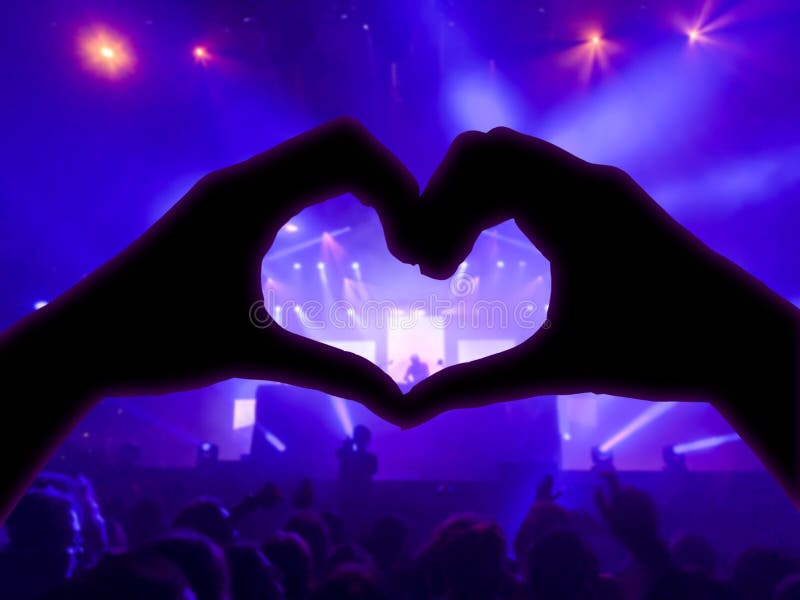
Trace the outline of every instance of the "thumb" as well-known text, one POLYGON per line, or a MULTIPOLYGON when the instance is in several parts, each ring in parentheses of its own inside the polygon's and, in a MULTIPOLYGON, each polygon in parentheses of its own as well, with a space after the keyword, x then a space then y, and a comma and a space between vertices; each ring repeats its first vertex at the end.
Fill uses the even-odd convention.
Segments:
POLYGON ((379 416, 391 422, 397 422, 397 410, 402 400, 402 393, 392 378, 373 363, 360 356, 282 329, 276 328, 251 346, 247 360, 242 362, 246 372, 241 376, 256 379, 266 379, 316 390, 334 396, 357 401, 379 416))

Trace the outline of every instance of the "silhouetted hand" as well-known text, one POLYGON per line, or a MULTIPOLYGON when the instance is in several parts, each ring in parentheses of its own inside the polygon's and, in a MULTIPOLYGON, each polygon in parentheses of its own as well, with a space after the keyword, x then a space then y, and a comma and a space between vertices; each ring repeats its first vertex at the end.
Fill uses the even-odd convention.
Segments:
MULTIPOLYGON (((361 402, 380 415, 392 419, 402 393, 390 377, 367 360, 289 332, 274 324, 262 306, 261 262, 282 226, 307 206, 349 192, 368 205, 376 206, 384 223, 391 220, 392 211, 418 197, 418 186, 409 172, 357 122, 341 118, 288 141, 267 152, 204 177, 169 212, 132 245, 53 302, 19 322, 0 337, 0 354, 6 397, 21 400, 16 421, 5 417, 0 432, 0 471, 6 479, 0 487, 0 518, 4 517, 12 495, 17 495, 52 447, 59 442, 100 397, 136 393, 155 394, 201 386, 232 378, 266 379, 304 386, 361 402)), ((386 229, 387 240, 395 256, 403 254, 393 241, 393 230, 386 229)))
POLYGON ((255 493, 247 496, 240 502, 236 505, 230 508, 229 512, 232 523, 237 524, 241 522, 243 518, 252 513, 259 510, 265 510, 273 508, 280 504, 283 499, 283 495, 279 487, 274 482, 267 482, 264 486, 255 493))
POLYGON ((277 506, 283 499, 283 495, 279 487, 274 482, 268 482, 256 493, 246 499, 246 501, 251 507, 267 509, 277 506))
POLYGON ((595 494, 595 500, 599 511, 613 533, 625 546, 636 548, 652 544, 659 539, 656 509, 649 495, 636 488, 622 486, 615 472, 605 472, 601 475, 609 492, 605 493, 601 488, 597 488, 595 494))
POLYGON ((486 133, 468 132, 457 137, 423 193, 420 219, 426 228, 418 233, 415 259, 424 274, 441 279, 451 276, 471 250, 479 232, 511 218, 550 262, 552 286, 546 326, 515 348, 484 359, 449 367, 419 383, 407 394, 408 424, 416 424, 447 410, 543 395, 597 392, 653 400, 710 400, 767 464, 797 502, 800 497, 797 427, 799 318, 797 309, 733 264, 707 248, 667 214, 626 174, 615 168, 587 163, 544 141, 502 128, 486 133))
POLYGON ((667 547, 661 538, 658 529, 657 511, 651 497, 645 492, 634 487, 622 486, 615 472, 609 471, 601 475, 608 488, 607 494, 598 488, 595 494, 595 500, 599 511, 617 540, 626 547, 634 558, 647 569, 648 576, 652 579, 662 575, 671 568, 671 561, 667 547))

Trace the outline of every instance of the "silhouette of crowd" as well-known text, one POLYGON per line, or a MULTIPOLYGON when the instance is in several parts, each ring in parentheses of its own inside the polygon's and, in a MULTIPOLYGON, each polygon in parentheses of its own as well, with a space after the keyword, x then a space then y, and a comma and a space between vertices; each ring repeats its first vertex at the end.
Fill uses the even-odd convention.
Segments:
POLYGON ((560 504, 551 476, 542 479, 525 518, 511 538, 493 519, 470 513, 450 515, 433 530, 421 547, 409 548, 409 528, 414 525, 392 515, 379 516, 358 531, 349 531, 344 521, 334 513, 316 508, 312 482, 305 480, 288 498, 272 483, 230 508, 210 497, 199 497, 168 518, 159 499, 143 498, 105 514, 88 478, 42 473, 5 523, 6 544, 0 555, 0 597, 10 600, 99 598, 165 600, 269 600, 519 599, 664 600, 788 600, 800 597, 800 561, 775 550, 756 548, 745 551, 725 570, 718 564, 715 548, 701 536, 685 533, 667 541, 661 537, 655 501, 644 491, 624 485, 615 472, 601 474, 595 500, 599 523, 627 552, 615 569, 601 570, 602 557, 578 516, 560 504), (245 515, 289 504, 286 523, 258 541, 246 527, 245 515))

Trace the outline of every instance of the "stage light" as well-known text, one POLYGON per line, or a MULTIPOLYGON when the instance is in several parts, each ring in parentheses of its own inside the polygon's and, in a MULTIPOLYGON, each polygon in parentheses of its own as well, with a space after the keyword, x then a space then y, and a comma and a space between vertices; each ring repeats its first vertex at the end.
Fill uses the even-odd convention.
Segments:
POLYGON ((676 454, 686 454, 711 449, 726 444, 738 441, 741 439, 736 433, 731 434, 715 436, 700 439, 690 442, 674 445, 673 449, 676 454))
POLYGON ((197 457, 197 462, 198 466, 217 462, 219 457, 219 449, 217 445, 208 441, 200 444, 198 448, 197 457))
POLYGON ((606 453, 624 440, 630 437, 636 432, 652 422, 669 410, 676 406, 678 402, 659 402, 651 405, 624 427, 605 442, 599 446, 600 453, 606 453))
POLYGON ((568 432, 564 432, 562 435, 562 439, 565 441, 570 441, 571 439, 571 434, 568 432))
POLYGON ((287 446, 278 437, 269 431, 265 431, 264 435, 267 442, 271 444, 278 452, 285 452, 287 446))
POLYGON ((521 268, 523 268, 527 266, 527 265, 526 261, 522 260, 521 259, 518 263, 518 266, 521 268))
MULTIPOLYGON (((296 253, 302 250, 316 245, 322 243, 324 244, 334 242, 333 238, 350 232, 351 228, 347 226, 328 233, 327 232, 321 236, 295 244, 281 250, 268 254, 265 260, 269 262, 276 261, 296 253)), ((283 229, 285 230, 285 225, 283 229)))
POLYGON ((294 262, 296 263, 293 263, 293 268, 296 272, 297 271, 302 269, 302 264, 298 262, 294 262))
POLYGON ((299 305, 295 305, 293 309, 295 313, 299 315, 302 314, 302 309, 299 305))
POLYGON ((256 421, 255 417, 256 401, 254 398, 236 398, 234 402, 233 420, 232 429, 237 430, 254 425, 256 421))
POLYGON ((468 262, 464 261, 465 262, 460 263, 459 268, 458 266, 459 271, 465 271, 468 267, 468 262))
POLYGON ((323 271, 325 268, 325 263, 321 261, 320 260, 317 264, 317 268, 319 271, 323 271))
POLYGON ((689 30, 688 35, 690 42, 695 42, 699 37, 699 32, 695 29, 694 29, 690 31, 689 30))
POLYGON ((43 300, 38 300, 40 301, 35 302, 33 306, 35 310, 38 310, 42 308, 48 304, 48 302, 43 300))
POLYGON ((664 462, 664 470, 675 473, 680 472, 686 472, 687 469, 684 455, 676 452, 674 446, 667 446, 662 449, 662 458, 664 462))
POLYGON ((342 428, 343 432, 346 437, 352 437, 354 428, 353 426, 351 417, 346 402, 342 398, 330 396, 332 406, 342 428))
POLYGON ((120 76, 127 72, 132 65, 132 54, 129 50, 125 41, 119 36, 101 28, 95 28, 81 34, 79 41, 80 50, 86 66, 98 73, 111 77, 120 76))
POLYGON ((193 55, 195 59, 199 62, 204 62, 209 59, 209 54, 207 50, 204 46, 199 45, 194 47, 193 51, 193 55))
POLYGON ((610 450, 603 450, 602 447, 594 446, 591 450, 592 470, 596 472, 610 471, 614 471, 615 467, 613 461, 613 455, 610 450))
POLYGON ((591 39, 591 43, 594 45, 599 45, 601 40, 600 36, 596 35, 593 35, 591 39))
POLYGON ((363 281, 359 262, 352 262, 351 267, 354 272, 355 278, 358 282, 362 282, 363 281))
POLYGON ((497 268, 501 268, 501 269, 505 267, 505 264, 503 260, 498 260, 496 263, 497 268))
POLYGON ((295 224, 291 222, 284 224, 283 230, 288 233, 294 233, 298 231, 299 231, 299 227, 295 224))

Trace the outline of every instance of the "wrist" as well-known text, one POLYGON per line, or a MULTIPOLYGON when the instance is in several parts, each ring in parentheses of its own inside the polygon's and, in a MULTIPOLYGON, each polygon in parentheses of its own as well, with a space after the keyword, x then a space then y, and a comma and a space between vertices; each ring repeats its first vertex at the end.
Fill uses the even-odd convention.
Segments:
POLYGON ((763 311, 755 313, 746 325, 735 355, 730 362, 729 371, 718 385, 713 404, 781 484, 794 502, 800 504, 800 378, 800 312, 788 302, 780 300, 766 305, 763 311))
POLYGON ((82 332, 80 323, 71 321, 57 301, 23 318, 0 335, 0 351, 3 363, 3 371, 10 378, 12 389, 18 389, 23 385, 30 389, 32 379, 38 396, 47 397, 49 391, 58 391, 60 396, 66 394, 72 397, 93 397, 101 388, 91 342, 82 332))

